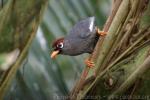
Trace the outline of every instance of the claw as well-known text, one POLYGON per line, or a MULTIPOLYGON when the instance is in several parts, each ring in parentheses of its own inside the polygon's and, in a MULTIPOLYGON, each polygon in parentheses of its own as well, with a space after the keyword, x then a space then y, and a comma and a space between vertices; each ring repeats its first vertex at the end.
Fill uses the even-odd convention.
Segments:
POLYGON ((93 68, 95 66, 94 62, 93 62, 88 59, 87 60, 86 58, 85 63, 89 68, 93 68))
POLYGON ((102 31, 98 28, 96 28, 97 35, 98 34, 101 36, 105 36, 107 33, 108 32, 102 31))

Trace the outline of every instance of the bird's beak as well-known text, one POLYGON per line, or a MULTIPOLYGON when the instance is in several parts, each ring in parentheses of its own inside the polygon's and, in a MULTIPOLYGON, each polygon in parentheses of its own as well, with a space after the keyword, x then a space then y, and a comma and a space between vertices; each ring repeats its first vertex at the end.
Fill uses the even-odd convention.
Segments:
POLYGON ((57 56, 60 51, 59 50, 55 50, 57 51, 53 51, 51 54, 51 57, 52 59, 56 57, 56 54, 57 56))

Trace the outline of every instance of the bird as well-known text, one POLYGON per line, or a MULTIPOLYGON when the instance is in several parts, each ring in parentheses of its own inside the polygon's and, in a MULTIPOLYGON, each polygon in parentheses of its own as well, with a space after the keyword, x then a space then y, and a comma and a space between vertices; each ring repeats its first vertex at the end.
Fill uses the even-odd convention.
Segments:
MULTIPOLYGON (((68 33, 65 37, 62 37, 55 40, 52 44, 52 46, 53 50, 51 54, 51 58, 55 58, 56 56, 56 55, 60 54, 65 55, 76 56, 84 53, 88 53, 91 54, 94 50, 95 47, 97 43, 99 38, 102 36, 106 35, 107 33, 103 31, 100 30, 96 25, 95 17, 93 16, 91 17, 89 17, 82 20, 76 23, 68 33)), ((91 68, 92 67, 94 66, 94 63, 91 61, 87 59, 86 58, 85 62, 87 66, 91 68)))

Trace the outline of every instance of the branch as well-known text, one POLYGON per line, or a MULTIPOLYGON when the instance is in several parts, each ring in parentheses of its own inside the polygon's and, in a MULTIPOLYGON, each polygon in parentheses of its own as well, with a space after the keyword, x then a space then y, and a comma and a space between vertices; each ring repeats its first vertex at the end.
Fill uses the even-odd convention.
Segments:
MULTIPOLYGON (((83 74, 84 73, 88 74, 90 70, 89 67, 86 66, 81 75, 80 79, 78 80, 70 94, 70 98, 75 99, 77 94, 78 94, 79 91, 83 88, 84 84, 88 83, 87 82, 85 78, 86 77, 88 77, 83 74)), ((122 1, 123 0, 118 0, 118 2, 114 2, 113 7, 112 5, 112 10, 109 16, 103 29, 103 30, 107 32, 114 18, 114 16, 115 16, 118 9, 122 1)), ((100 39, 99 40, 95 48, 93 53, 89 56, 89 60, 95 61, 97 58, 99 51, 98 51, 100 48, 102 44, 105 37, 103 37, 100 39)), ((93 76, 91 79, 90 77, 90 80, 94 78, 93 76)))
POLYGON ((130 76, 129 78, 128 76, 128 79, 114 92, 110 97, 109 95, 109 99, 114 98, 115 95, 117 95, 121 94, 128 89, 131 85, 132 84, 138 79, 142 77, 140 76, 144 76, 143 75, 146 71, 150 69, 150 55, 148 55, 148 56, 143 63, 143 64, 140 65, 130 76))
MULTIPOLYGON (((11 6, 10 8, 11 8, 13 4, 13 7, 17 7, 13 9, 13 12, 9 12, 4 8, 3 12, 4 11, 7 11, 3 13, 8 13, 5 15, 9 16, 11 14, 13 15, 8 19, 10 20, 5 22, 7 23, 2 27, 0 31, 9 32, 6 34, 15 34, 11 36, 13 36, 17 34, 19 37, 23 35, 24 37, 23 41, 22 39, 23 45, 22 45, 17 48, 21 51, 19 56, 15 63, 12 65, 11 66, 9 70, 2 73, 1 78, 2 80, 0 86, 0 99, 3 99, 3 95, 4 96, 16 73, 22 62, 26 56, 28 49, 31 44, 31 43, 34 38, 42 16, 47 3, 47 1, 43 1, 37 2, 35 4, 35 0, 29 1, 30 3, 28 4, 32 4, 30 6, 23 3, 25 2, 27 3, 28 1, 24 1, 8 0, 13 2, 9 2, 11 6), (28 15, 27 12, 33 13, 32 12, 36 11, 36 12, 35 16, 32 16, 32 13, 31 16, 33 17, 28 16, 22 16, 22 14, 28 15), (11 28, 14 30, 10 32, 6 31, 8 30, 3 30, 6 28, 11 28), (14 15, 15 11, 17 12, 18 10, 19 14, 18 15, 14 15), (18 6, 22 6, 22 8, 17 8, 18 6), (39 9, 36 8, 38 3, 39 7, 38 5, 39 9), (30 11, 30 8, 32 8, 32 11, 30 11), (8 25, 11 25, 11 27, 8 27, 8 25), (14 21, 14 23, 10 22, 13 21, 14 21), (14 18, 16 19, 18 20, 14 20, 14 18), (19 5, 22 4, 24 5, 19 5), (34 11, 33 9, 34 7, 34 11), (17 22, 17 26, 16 24, 17 22), (25 9, 26 8, 28 9, 25 9), (27 27, 24 27, 25 26, 27 27), (18 32, 20 33, 17 33, 18 32), (24 34, 21 34, 22 33, 24 34)), ((4 42, 0 42, 1 45, 4 42)), ((9 4, 8 7, 9 9, 9 4)), ((12 38, 14 37, 9 37, 12 38)), ((6 47, 5 49, 7 49, 6 47)), ((13 43, 14 45, 14 42, 13 43)))

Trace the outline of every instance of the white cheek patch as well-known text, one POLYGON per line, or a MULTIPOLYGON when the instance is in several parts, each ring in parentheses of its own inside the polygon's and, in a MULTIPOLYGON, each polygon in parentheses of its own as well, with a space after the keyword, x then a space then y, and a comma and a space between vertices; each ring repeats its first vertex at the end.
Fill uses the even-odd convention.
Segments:
POLYGON ((63 43, 60 43, 60 48, 63 48, 63 43))
POLYGON ((62 44, 64 43, 59 43, 57 46, 57 48, 61 48, 62 49, 64 45, 62 44))

